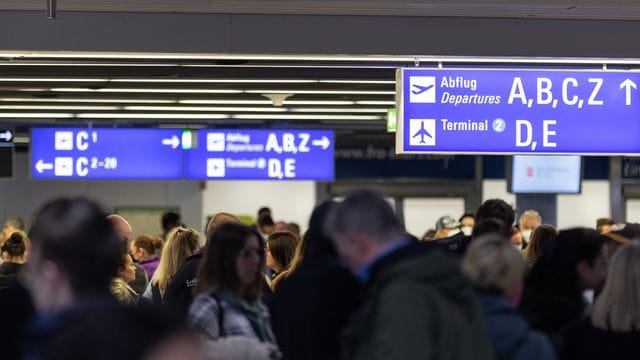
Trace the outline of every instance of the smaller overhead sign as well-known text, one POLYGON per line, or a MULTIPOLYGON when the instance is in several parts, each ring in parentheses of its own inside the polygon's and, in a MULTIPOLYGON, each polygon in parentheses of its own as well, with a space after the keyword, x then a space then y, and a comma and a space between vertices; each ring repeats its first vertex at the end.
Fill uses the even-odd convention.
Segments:
POLYGON ((0 129, 0 178, 11 178, 13 171, 13 143, 14 135, 12 130, 8 129, 0 129))
POLYGON ((196 180, 216 179, 223 180, 309 180, 330 181, 334 180, 334 137, 332 131, 308 130, 254 130, 232 129, 217 129, 198 132, 197 147, 185 152, 186 157, 185 178, 196 180))
POLYGON ((52 128, 33 128, 31 135, 31 177, 37 179, 182 179, 183 152, 180 147, 182 131, 175 129, 158 129, 52 128))

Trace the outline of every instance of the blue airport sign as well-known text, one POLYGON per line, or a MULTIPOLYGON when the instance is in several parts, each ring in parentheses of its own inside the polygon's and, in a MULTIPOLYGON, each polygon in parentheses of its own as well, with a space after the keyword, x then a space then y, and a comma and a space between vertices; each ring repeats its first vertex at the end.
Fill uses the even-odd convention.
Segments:
POLYGON ((197 146, 185 152, 185 175, 186 179, 201 180, 309 180, 330 181, 334 180, 334 137, 332 131, 316 130, 270 130, 214 129, 198 131, 197 146))
POLYGON ((513 154, 636 155, 640 153, 640 72, 610 70, 596 71, 571 70, 443 69, 408 68, 397 70, 397 97, 398 119, 396 137, 396 153, 513 154))
POLYGON ((60 128, 33 128, 31 132, 31 176, 35 179, 181 179, 183 174, 183 151, 180 146, 182 130, 172 129, 60 128))

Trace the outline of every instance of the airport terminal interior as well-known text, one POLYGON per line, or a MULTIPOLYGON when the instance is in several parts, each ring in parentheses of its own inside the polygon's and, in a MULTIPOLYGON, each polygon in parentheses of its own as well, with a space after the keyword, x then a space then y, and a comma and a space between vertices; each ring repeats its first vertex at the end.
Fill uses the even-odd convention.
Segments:
MULTIPOLYGON (((29 251, 29 229, 34 229, 35 242, 47 240, 45 222, 38 228, 38 218, 52 216, 42 206, 61 198, 94 200, 116 226, 127 226, 132 265, 142 268, 140 237, 166 240, 177 235, 164 225, 174 214, 178 225, 198 234, 191 256, 212 239, 218 214, 228 215, 259 232, 260 251, 270 248, 274 231, 333 236, 332 255, 342 255, 341 269, 357 270, 352 283, 368 284, 372 265, 405 243, 394 243, 359 266, 339 239, 357 222, 358 190, 372 189, 370 222, 387 224, 383 212, 391 208, 395 218, 382 234, 397 224, 404 237, 452 252, 477 291, 474 267, 493 256, 474 244, 469 218, 483 219, 483 204, 505 205, 514 212, 505 235, 533 269, 531 236, 539 225, 549 226, 557 238, 589 236, 562 231, 578 228, 617 233, 614 242, 633 243, 640 238, 640 129, 637 123, 640 112, 640 4, 624 0, 450 0, 371 0, 367 1, 203 0, 0 0, 0 218, 6 228, 22 230, 29 251), (313 223, 314 208, 330 199, 339 202, 322 229, 313 223), (269 209, 268 220, 259 210, 269 209)), ((214 343, 206 352, 218 354, 244 347, 256 353, 228 359, 414 359, 415 350, 396 351, 393 334, 385 333, 390 348, 372 346, 374 335, 350 339, 350 347, 327 341, 327 353, 295 351, 295 335, 283 323, 282 308, 292 299, 282 295, 281 306, 269 303, 275 336, 259 322, 259 308, 244 307, 250 321, 233 324, 228 335, 240 335, 249 327, 267 347, 214 343)), ((509 353, 500 351, 500 342, 492 342, 493 350, 473 358, 522 359, 584 358, 573 332, 550 330, 533 321, 529 282, 504 293, 523 295, 520 309, 545 338, 509 353)), ((191 338, 180 332, 166 348, 145 348, 147 359, 212 358, 191 352, 191 338)), ((163 297, 173 273, 159 283, 148 274, 149 286, 133 293, 153 299, 154 283, 163 297)), ((272 267, 267 256, 267 281, 285 288, 289 275, 279 277, 288 267, 272 267)), ((213 322, 220 338, 228 321, 203 317, 189 326, 203 332, 213 322)), ((483 341, 465 343, 452 360, 483 353, 483 341)), ((579 288, 589 305, 610 291, 594 285, 579 288)), ((32 343, 34 351, 21 349, 23 358, 48 359, 50 349, 32 343)), ((230 310, 234 304, 223 294, 213 302, 196 304, 230 310)), ((637 354, 606 351, 593 358, 634 358, 637 354)), ((462 326, 471 339, 482 339, 471 320, 462 326)), ((631 333, 636 336, 640 318, 634 313, 631 333)), ((331 292, 345 291, 341 277, 331 292)), ((299 256, 306 250, 293 246, 288 253, 299 256)), ((35 310, 47 303, 33 295, 35 310)), ((253 253, 245 248, 239 258, 250 259, 253 253)), ((376 252, 363 241, 358 250, 376 252)), ((3 301, 0 275, 0 304, 12 304, 13 299, 3 301)), ((430 359, 445 358, 427 348, 430 359)), ((0 240, 11 244, 11 229, 0 240)))

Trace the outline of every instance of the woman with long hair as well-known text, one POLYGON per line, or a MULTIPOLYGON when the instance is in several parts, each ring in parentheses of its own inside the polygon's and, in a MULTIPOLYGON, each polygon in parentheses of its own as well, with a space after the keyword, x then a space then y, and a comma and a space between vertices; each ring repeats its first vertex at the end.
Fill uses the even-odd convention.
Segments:
POLYGON ((640 358, 640 302, 640 265, 640 244, 634 243, 622 247, 614 256, 610 264, 605 287, 595 302, 590 316, 569 329, 566 334, 561 354, 561 359, 610 359, 623 360, 640 358))
POLYGON ((158 266, 148 288, 143 297, 150 299, 155 304, 163 304, 164 295, 173 277, 185 261, 186 258, 194 254, 199 248, 199 235, 195 230, 181 227, 177 227, 169 231, 163 249, 161 258, 158 266))
POLYGON ((228 223, 222 225, 210 235, 198 273, 198 282, 194 290, 195 298, 189 310, 188 324, 205 339, 215 341, 230 337, 240 337, 252 342, 264 343, 275 348, 275 338, 272 332, 268 310, 260 299, 263 280, 261 273, 265 264, 264 243, 258 232, 243 225, 228 223))
POLYGON ((535 228, 535 229, 531 235, 529 243, 527 247, 524 251, 524 258, 526 263, 531 267, 542 255, 542 250, 545 245, 550 239, 558 234, 558 230, 551 225, 547 224, 542 224, 535 228))
POLYGON ((296 249, 299 242, 298 238, 293 233, 286 231, 272 233, 267 239, 266 244, 266 265, 274 272, 271 281, 271 288, 275 291, 280 282, 286 274, 295 255, 296 249))
POLYGON ((543 254, 527 275, 520 310, 527 315, 533 328, 555 335, 562 333, 571 324, 585 315, 588 303, 583 295, 586 290, 600 290, 604 282, 606 274, 606 264, 604 256, 604 242, 594 230, 581 228, 560 231, 543 250, 543 254))

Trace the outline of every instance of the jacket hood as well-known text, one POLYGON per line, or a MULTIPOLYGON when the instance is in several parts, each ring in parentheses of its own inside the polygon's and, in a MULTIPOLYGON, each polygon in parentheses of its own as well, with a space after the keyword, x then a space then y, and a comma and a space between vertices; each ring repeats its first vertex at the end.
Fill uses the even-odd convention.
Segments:
POLYGON ((502 355, 511 353, 515 349, 522 344, 528 335, 529 331, 529 326, 527 322, 508 302, 508 301, 498 294, 478 293, 477 298, 485 317, 490 335, 493 340, 494 350, 498 358, 502 355))
POLYGON ((439 250, 427 247, 422 243, 406 245, 392 254, 380 264, 378 276, 378 280, 381 285, 391 281, 418 283, 427 284, 449 300, 461 306, 462 310, 475 312, 475 306, 472 289, 467 280, 461 272, 458 260, 453 257, 443 253, 439 250))

